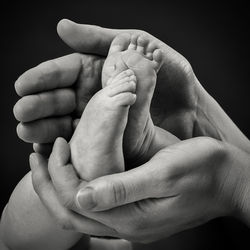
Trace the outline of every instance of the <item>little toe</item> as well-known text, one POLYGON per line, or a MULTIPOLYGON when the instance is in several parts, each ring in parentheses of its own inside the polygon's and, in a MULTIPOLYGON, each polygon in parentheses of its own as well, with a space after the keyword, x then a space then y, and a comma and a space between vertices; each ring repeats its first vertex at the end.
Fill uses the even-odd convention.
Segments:
POLYGON ((152 60, 153 60, 153 53, 157 48, 158 50, 158 48, 157 44, 153 42, 149 42, 146 47, 145 50, 145 55, 147 59, 152 60))
POLYGON ((114 85, 112 88, 108 89, 108 95, 111 97, 113 97, 122 93, 128 92, 135 93, 136 89, 136 82, 134 81, 128 81, 126 82, 121 83, 118 85, 114 85))
POLYGON ((157 73, 161 67, 163 63, 163 54, 161 50, 162 49, 156 49, 155 51, 154 49, 153 56, 153 61, 154 67, 156 71, 157 73))
POLYGON ((117 35, 112 42, 109 50, 109 54, 111 54, 115 52, 119 52, 123 51, 127 49, 129 45, 131 36, 129 33, 123 33, 118 35, 117 35))
POLYGON ((146 54, 146 58, 150 60, 153 60, 153 53, 151 52, 147 52, 146 54))
POLYGON ((156 50, 158 48, 157 44, 153 42, 151 42, 147 44, 146 50, 146 54, 149 53, 153 53, 155 49, 156 50))
POLYGON ((133 75, 134 75, 134 74, 133 70, 129 69, 128 69, 124 71, 123 71, 115 76, 113 79, 113 81, 118 81, 124 78, 129 77, 133 75))
POLYGON ((130 43, 128 47, 129 50, 136 50, 137 46, 137 41, 138 35, 132 34, 131 37, 130 43))
POLYGON ((142 53, 140 54, 144 54, 145 52, 145 47, 147 46, 148 40, 144 38, 144 37, 140 35, 137 40, 137 49, 136 47, 137 52, 142 53))

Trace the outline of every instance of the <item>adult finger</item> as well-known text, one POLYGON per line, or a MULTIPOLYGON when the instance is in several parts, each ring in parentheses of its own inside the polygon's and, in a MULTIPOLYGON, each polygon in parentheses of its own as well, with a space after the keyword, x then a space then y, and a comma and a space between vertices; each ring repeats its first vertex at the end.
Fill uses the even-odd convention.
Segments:
POLYGON ((69 89, 58 89, 55 90, 38 94, 25 96, 18 101, 15 105, 13 110, 15 115, 16 119, 22 122, 28 122, 47 117, 54 116, 54 115, 59 116, 65 115, 73 112, 76 106, 75 94, 74 94, 73 90, 69 89))
POLYGON ((38 153, 42 155, 47 158, 50 156, 52 149, 53 145, 54 144, 50 143, 45 144, 47 143, 42 144, 38 143, 33 143, 33 148, 34 152, 38 153))
MULTIPOLYGON (((72 48, 77 51, 83 53, 87 53, 94 54, 102 56, 107 56, 110 46, 113 40, 118 34, 124 33, 135 34, 133 33, 141 34, 145 34, 150 35, 145 32, 140 30, 128 29, 110 29, 98 26, 93 25, 79 24, 67 19, 64 19, 59 22, 57 26, 57 30, 58 34, 62 40, 72 48)), ((114 46, 119 46, 118 41, 114 46)))
POLYGON ((60 88, 64 88, 70 86, 74 84, 78 76, 81 69, 82 63, 82 58, 80 54, 75 53, 70 55, 65 56, 44 62, 33 68, 27 71, 19 77, 15 83, 15 87, 17 94, 21 96, 47 91, 53 89, 60 88))
POLYGON ((78 24, 67 19, 63 19, 58 23, 57 30, 58 34, 64 42, 77 51, 81 52, 86 53, 96 54, 106 56, 108 52, 111 43, 113 39, 119 32, 118 30, 108 29, 97 26, 90 25, 86 25, 78 24))
MULTIPOLYGON (((48 168, 53 184, 58 193, 61 198, 64 205, 70 209, 74 208, 76 189, 77 191, 80 181, 72 165, 73 164, 69 164, 70 156, 70 149, 68 144, 66 140, 62 138, 57 138, 54 144, 52 152, 49 159, 48 168)), ((81 183, 82 187, 84 184, 84 180, 81 183)))
MULTIPOLYGON (((49 176, 51 179, 54 188, 63 206, 68 209, 77 212, 82 215, 99 222, 109 227, 111 227, 115 230, 118 228, 113 226, 114 224, 112 218, 119 218, 120 211, 122 213, 123 217, 130 214, 131 209, 127 209, 124 207, 123 211, 117 210, 113 211, 112 214, 103 212, 96 213, 80 210, 77 202, 76 195, 79 189, 85 186, 88 183, 79 179, 72 165, 73 164, 69 164, 70 156, 70 149, 68 143, 62 138, 57 138, 54 144, 52 152, 49 158, 48 164, 49 176)), ((120 224, 119 223, 118 219, 116 219, 116 223, 120 224)), ((125 222, 122 219, 121 222, 125 222)))
POLYGON ((182 186, 186 180, 184 177, 187 171, 192 171, 192 167, 206 164, 206 161, 212 158, 213 154, 221 151, 217 149, 221 147, 217 140, 209 138, 202 137, 185 140, 165 148, 160 151, 148 162, 141 166, 126 172, 107 176, 101 177, 88 183, 84 188, 79 190, 77 196, 79 206, 87 210, 98 211, 105 210, 144 199, 151 198, 166 198, 178 196, 182 186))
POLYGON ((36 143, 50 143, 54 142, 55 139, 60 136, 65 138, 68 139, 72 134, 73 129, 72 128, 72 118, 69 116, 64 116, 62 117, 50 118, 39 120, 33 122, 27 123, 19 123, 17 127, 17 133, 20 139, 24 140, 25 142, 36 143))
POLYGON ((192 166, 203 164, 210 154, 214 154, 214 148, 218 148, 218 142, 209 138, 196 138, 179 142, 171 146, 165 148, 160 151, 147 163, 141 166, 126 172, 107 176, 101 177, 88 183, 83 189, 80 189, 77 195, 78 203, 83 209, 94 211, 98 211, 105 210, 133 202, 149 198, 164 198, 178 196, 182 184, 176 185, 177 181, 182 181, 181 177, 185 176, 186 171, 192 171, 192 166), (195 151, 193 149, 200 149, 195 151))
POLYGON ((160 151, 147 163, 141 166, 125 172, 101 177, 89 182, 84 188, 80 189, 77 195, 78 204, 82 209, 94 211, 100 211, 105 210, 144 199, 151 198, 171 197, 179 195, 172 190, 168 190, 167 178, 168 174, 168 165, 172 163, 167 161, 168 157, 160 151))
POLYGON ((32 180, 34 188, 39 197, 52 216, 62 228, 68 230, 72 230, 80 232, 87 234, 105 236, 117 236, 116 232, 112 229, 96 221, 75 213, 65 208, 60 202, 52 184, 50 178, 49 174, 47 169, 48 163, 41 155, 34 153, 30 155, 30 164, 32 172, 32 180))
POLYGON ((64 207, 79 213, 84 216, 86 216, 91 219, 98 221, 103 224, 109 226, 113 226, 109 224, 110 216, 104 216, 100 214, 98 215, 78 210, 78 205, 75 198, 78 190, 83 187, 88 183, 79 179, 72 165, 73 164, 69 164, 70 156, 70 148, 66 140, 62 138, 57 138, 54 144, 52 152, 49 158, 48 168, 51 180, 59 198, 64 207))

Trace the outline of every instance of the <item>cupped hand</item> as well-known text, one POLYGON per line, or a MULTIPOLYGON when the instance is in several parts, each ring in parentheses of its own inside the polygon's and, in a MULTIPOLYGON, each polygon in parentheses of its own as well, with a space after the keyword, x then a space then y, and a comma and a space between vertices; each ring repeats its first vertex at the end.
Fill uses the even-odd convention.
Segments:
MULTIPOLYGON (((151 242, 199 225, 219 216, 241 216, 245 213, 249 216, 249 202, 246 193, 250 178, 249 167, 249 155, 234 147, 210 138, 202 137, 180 142, 160 151, 147 163, 129 171, 98 178, 88 183, 78 179, 72 165, 68 163, 70 156, 70 151, 67 142, 61 138, 56 140, 49 162, 48 169, 44 160, 42 164, 36 161, 36 165, 32 162, 33 184, 38 194, 49 210, 53 210, 53 199, 59 199, 64 209, 73 210, 83 216, 101 224, 102 229, 97 225, 90 227, 100 234, 100 230, 106 235, 110 235, 138 242, 151 242), (46 189, 49 186, 55 190, 54 197, 48 198, 46 189), (246 206, 248 200, 248 214, 246 206)), ((68 219, 69 229, 74 230, 79 230, 79 222, 75 225, 76 221, 68 219)), ((34 158, 41 160, 41 156, 33 153, 34 158)), ((63 225, 65 220, 59 222, 63 225)), ((54 211, 56 217, 57 212, 54 211)))
MULTIPOLYGON (((15 117, 20 121, 17 130, 19 137, 25 141, 39 143, 52 143, 56 137, 61 136, 65 138, 70 138, 73 128, 72 119, 79 118, 86 104, 93 94, 100 89, 101 85, 100 79, 104 59, 107 54, 113 39, 118 34, 122 32, 137 33, 141 33, 154 39, 159 43, 164 54, 164 63, 162 68, 158 75, 157 86, 154 95, 151 108, 152 117, 156 125, 166 129, 182 139, 192 137, 194 127, 197 96, 196 90, 197 82, 191 67, 187 60, 177 52, 165 44, 144 31, 134 30, 118 30, 108 29, 90 25, 83 25, 77 24, 68 20, 62 20, 58 25, 58 33, 62 39, 74 49, 84 54, 77 53, 52 60, 43 63, 34 68, 29 70, 19 77, 15 84, 16 92, 22 97, 17 103, 14 108, 15 117)), ((39 150, 39 145, 35 145, 35 149, 39 150)))

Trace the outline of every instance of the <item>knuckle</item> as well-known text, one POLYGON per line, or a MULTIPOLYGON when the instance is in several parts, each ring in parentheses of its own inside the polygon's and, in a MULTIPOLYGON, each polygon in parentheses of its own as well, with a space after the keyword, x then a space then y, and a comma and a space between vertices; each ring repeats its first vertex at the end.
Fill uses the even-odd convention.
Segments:
POLYGON ((53 77, 54 80, 59 79, 60 79, 61 75, 61 73, 60 68, 56 60, 49 60, 45 62, 44 62, 39 65, 40 67, 41 73, 40 78, 41 82, 45 82, 52 77, 53 77))
POLYGON ((63 190, 60 190, 60 196, 59 194, 60 200, 62 204, 65 208, 72 209, 74 206, 74 202, 70 197, 69 199, 69 194, 67 192, 63 192, 63 190))
POLYGON ((68 216, 66 215, 59 215, 61 216, 57 216, 57 224, 64 230, 74 230, 74 226, 72 222, 68 216))
POLYGON ((114 204, 119 204, 125 202, 127 197, 126 189, 122 181, 116 181, 114 182, 110 182, 109 185, 111 191, 113 195, 112 196, 112 200, 114 204))

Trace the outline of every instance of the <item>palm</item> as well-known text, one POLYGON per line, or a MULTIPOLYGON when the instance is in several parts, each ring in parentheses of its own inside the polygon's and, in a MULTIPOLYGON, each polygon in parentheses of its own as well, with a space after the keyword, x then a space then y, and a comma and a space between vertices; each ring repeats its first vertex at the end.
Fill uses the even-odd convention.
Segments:
POLYGON ((80 54, 82 61, 81 59, 82 64, 80 69, 78 75, 77 79, 75 83, 76 107, 74 114, 74 118, 80 118, 83 111, 88 102, 91 98, 97 91, 101 89, 101 73, 104 60, 102 57, 89 55, 80 54))
POLYGON ((188 72, 181 64, 177 62, 176 65, 171 65, 167 62, 165 62, 158 76, 156 87, 153 98, 151 106, 151 113, 154 123, 160 127, 165 129, 174 134, 178 137, 182 139, 189 138, 193 137, 193 130, 195 105, 196 101, 195 88, 194 74, 192 72, 188 72))

